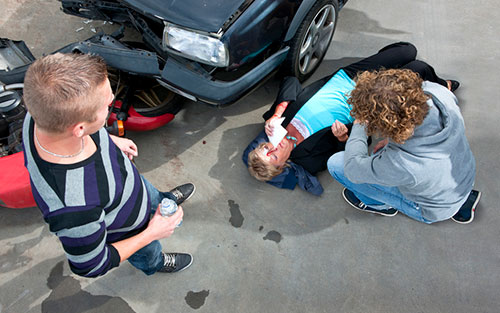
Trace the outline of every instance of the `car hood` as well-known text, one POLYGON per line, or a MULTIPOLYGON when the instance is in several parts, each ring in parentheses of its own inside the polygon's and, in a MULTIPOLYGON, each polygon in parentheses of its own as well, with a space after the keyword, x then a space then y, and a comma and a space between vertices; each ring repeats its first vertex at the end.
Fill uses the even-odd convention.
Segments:
POLYGON ((247 0, 182 0, 165 0, 161 1, 155 0, 123 0, 123 2, 134 8, 143 14, 155 16, 174 24, 198 30, 209 32, 217 32, 224 24, 238 9, 242 4, 250 2, 247 0))

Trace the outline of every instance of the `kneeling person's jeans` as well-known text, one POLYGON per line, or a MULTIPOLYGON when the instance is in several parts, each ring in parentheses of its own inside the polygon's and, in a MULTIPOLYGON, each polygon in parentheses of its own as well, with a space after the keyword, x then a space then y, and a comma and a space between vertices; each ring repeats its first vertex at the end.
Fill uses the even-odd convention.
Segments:
MULTIPOLYGON (((134 267, 143 271, 147 275, 151 275, 153 274, 163 267, 164 263, 161 244, 157 239, 139 250, 129 257, 128 260, 134 267)), ((163 198, 169 198, 173 200, 176 200, 175 196, 168 192, 160 192, 148 181, 141 175, 143 181, 149 196, 151 205, 151 214, 155 213, 159 204, 163 198)))
POLYGON ((433 222, 422 216, 422 212, 417 203, 416 203, 405 198, 401 193, 397 187, 391 187, 374 184, 356 184, 350 181, 344 174, 344 151, 334 154, 328 161, 328 169, 331 175, 340 183, 355 194, 357 198, 367 205, 377 210, 392 208, 394 208, 413 219, 429 224, 433 222))

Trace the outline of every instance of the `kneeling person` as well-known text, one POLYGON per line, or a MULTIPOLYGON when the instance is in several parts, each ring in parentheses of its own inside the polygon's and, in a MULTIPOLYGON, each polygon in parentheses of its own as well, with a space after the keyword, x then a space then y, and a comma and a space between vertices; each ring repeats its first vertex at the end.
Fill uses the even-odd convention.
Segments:
POLYGON ((455 95, 442 85, 423 80, 420 76, 409 70, 394 69, 360 73, 356 80, 356 87, 351 94, 352 115, 356 118, 345 151, 335 154, 328 162, 330 174, 346 187, 342 193, 347 202, 361 210, 384 215, 394 215, 399 211, 414 219, 427 223, 431 223, 453 218, 455 222, 466 223, 472 221, 475 208, 480 198, 480 192, 472 190, 475 177, 475 161, 465 134, 464 122, 459 109, 455 95), (374 154, 368 155, 367 136, 374 134, 387 138, 374 147, 374 154))

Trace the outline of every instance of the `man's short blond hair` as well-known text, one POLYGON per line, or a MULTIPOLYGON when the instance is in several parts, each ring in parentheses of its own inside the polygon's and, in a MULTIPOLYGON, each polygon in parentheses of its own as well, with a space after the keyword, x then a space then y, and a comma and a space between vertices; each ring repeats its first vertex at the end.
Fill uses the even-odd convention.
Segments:
POLYGON ((46 131, 56 133, 62 133, 75 124, 82 122, 95 122, 99 102, 94 96, 95 89, 107 79, 107 69, 104 60, 98 56, 87 54, 67 54, 57 53, 37 59, 27 70, 24 82, 24 100, 28 110, 38 127, 46 131))
POLYGON ((266 143, 261 143, 259 146, 249 153, 248 158, 248 169, 251 175, 260 181, 268 181, 283 172, 283 167, 277 167, 263 160, 258 153, 258 150, 262 150, 266 143))

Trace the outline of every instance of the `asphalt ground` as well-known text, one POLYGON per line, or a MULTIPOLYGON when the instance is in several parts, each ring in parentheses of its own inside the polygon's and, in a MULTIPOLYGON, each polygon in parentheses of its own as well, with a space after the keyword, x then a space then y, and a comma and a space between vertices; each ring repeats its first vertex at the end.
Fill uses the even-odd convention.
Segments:
MULTIPOLYGON (((220 109, 185 100, 185 107, 171 123, 155 131, 128 134, 139 146, 138 169, 160 189, 167 190, 186 181, 195 183, 198 191, 185 205, 184 223, 173 236, 162 241, 166 250, 191 252, 195 261, 189 270, 172 275, 158 274, 147 277, 126 263, 99 279, 85 279, 71 274, 57 237, 51 235, 37 208, 18 210, 0 209, 0 313, 43 312, 288 312, 500 312, 500 271, 499 164, 499 100, 500 2, 493 0, 468 1, 462 0, 389 0, 385 1, 351 0, 341 12, 333 42, 323 63, 309 82, 328 74, 340 66, 372 54, 385 45, 397 41, 408 41, 417 45, 419 58, 433 65, 442 77, 459 80, 462 84, 456 93, 465 120, 467 135, 477 163, 476 188, 484 192, 474 222, 465 226, 449 221, 428 225, 409 219, 402 214, 390 218, 357 211, 344 202, 339 184, 325 171, 318 176, 326 191, 320 198, 298 189, 293 191, 281 190, 255 180, 249 176, 241 160, 241 154, 247 144, 263 127, 261 116, 276 96, 279 80, 274 78, 234 105, 220 109)), ((52 0, 3 0, 0 18, 0 37, 24 40, 37 57, 75 41, 92 36, 92 28, 111 30, 116 26, 94 22, 84 25, 83 20, 63 14, 59 9, 59 3, 52 0)))

